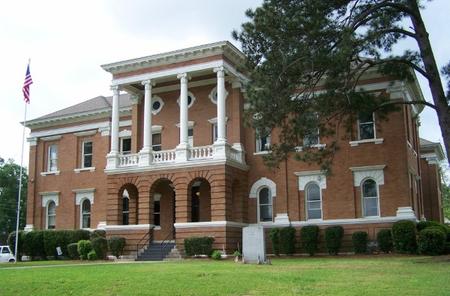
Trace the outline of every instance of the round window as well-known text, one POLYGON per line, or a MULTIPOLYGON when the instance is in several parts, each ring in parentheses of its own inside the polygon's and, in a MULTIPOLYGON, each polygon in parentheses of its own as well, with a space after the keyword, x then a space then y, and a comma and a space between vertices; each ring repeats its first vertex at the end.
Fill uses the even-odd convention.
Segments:
POLYGON ((161 106, 161 102, 157 101, 154 101, 152 107, 154 111, 155 111, 159 110, 161 106))
POLYGON ((189 94, 188 96, 188 106, 190 106, 192 102, 192 98, 189 94))

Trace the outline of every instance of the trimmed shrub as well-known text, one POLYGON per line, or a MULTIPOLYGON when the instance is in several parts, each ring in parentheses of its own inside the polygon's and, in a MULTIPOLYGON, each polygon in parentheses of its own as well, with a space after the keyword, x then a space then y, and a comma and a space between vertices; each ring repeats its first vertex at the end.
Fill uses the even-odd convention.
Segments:
POLYGON ((445 249, 446 235, 440 228, 436 227, 429 227, 420 231, 418 241, 418 249, 421 254, 430 255, 439 255, 443 253, 445 249))
POLYGON ((94 239, 99 237, 106 238, 106 231, 104 230, 95 230, 90 233, 90 240, 92 241, 94 239))
POLYGON ((280 231, 280 245, 281 253, 288 255, 291 255, 295 253, 295 237, 296 231, 294 227, 289 226, 289 227, 282 228, 280 231))
POLYGON ((368 233, 363 231, 357 231, 352 234, 352 240, 354 251, 357 254, 362 254, 367 253, 368 233))
POLYGON ((218 250, 214 250, 211 255, 211 258, 215 260, 221 260, 222 258, 222 253, 218 250))
MULTIPOLYGON (((23 254, 24 248, 24 238, 25 232, 23 231, 19 231, 18 240, 18 251, 17 249, 18 256, 16 256, 16 260, 21 261, 21 258, 24 253, 23 254)), ((8 237, 7 242, 11 250, 11 252, 15 253, 15 248, 16 232, 14 231, 10 233, 8 237)))
POLYGON ((319 237, 320 230, 318 226, 314 225, 309 225, 311 226, 305 226, 301 228, 300 233, 300 238, 302 245, 303 249, 311 256, 312 256, 316 253, 318 249, 319 237))
POLYGON ((93 260, 97 260, 98 257, 97 256, 96 252, 93 250, 91 250, 87 255, 87 259, 91 261, 93 260))
POLYGON ((326 247, 330 255, 336 255, 338 254, 341 247, 342 240, 344 232, 344 231, 343 227, 339 226, 332 226, 325 229, 325 233, 326 247))
POLYGON ((273 253, 277 256, 281 255, 280 254, 280 229, 278 228, 272 228, 269 233, 269 236, 271 240, 273 253))
POLYGON ((79 259, 78 246, 78 244, 76 243, 71 243, 67 245, 68 256, 73 260, 79 259))
POLYGON ((88 259, 88 253, 92 251, 92 245, 90 241, 88 240, 82 240, 78 242, 77 246, 77 250, 81 260, 85 260, 88 259))
POLYGON ((190 237, 192 238, 187 238, 184 240, 184 244, 185 252, 187 256, 201 255, 205 255, 210 256, 212 252, 212 245, 214 241, 214 238, 210 237, 190 237))
POLYGON ((394 245, 396 251, 400 253, 412 253, 410 254, 416 253, 417 249, 416 234, 416 226, 414 222, 407 220, 402 220, 394 223, 392 228, 392 232, 394 245))
POLYGON ((116 256, 118 258, 122 255, 126 244, 126 239, 123 237, 111 237, 108 241, 108 245, 110 252, 111 250, 112 255, 116 256))
POLYGON ((45 258, 44 237, 44 232, 42 231, 36 230, 38 231, 31 231, 27 233, 24 234, 24 251, 25 255, 30 256, 31 258, 42 257, 40 258, 45 258))
POLYGON ((96 237, 91 241, 92 247, 96 254, 97 254, 97 258, 102 260, 106 259, 107 252, 108 250, 108 246, 106 238, 102 237, 96 237))
POLYGON ((421 221, 417 223, 416 227, 418 232, 419 232, 424 229, 430 227, 438 225, 440 225, 441 224, 435 221, 421 221))
POLYGON ((382 229, 384 230, 380 230, 377 234, 377 238, 378 246, 381 251, 385 253, 388 253, 392 251, 393 249, 393 244, 392 231, 389 229, 382 229))
POLYGON ((90 240, 90 231, 82 229, 77 229, 79 230, 72 230, 70 234, 70 243, 76 243, 81 240, 90 240))

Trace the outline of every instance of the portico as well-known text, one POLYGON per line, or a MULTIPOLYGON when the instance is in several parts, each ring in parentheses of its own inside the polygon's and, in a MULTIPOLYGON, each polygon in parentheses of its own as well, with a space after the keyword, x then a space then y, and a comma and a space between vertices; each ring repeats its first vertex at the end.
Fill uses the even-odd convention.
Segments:
MULTIPOLYGON (((197 49, 201 54, 192 51, 177 54, 171 53, 163 58, 167 60, 182 60, 193 54, 204 55, 204 58, 199 58, 180 63, 180 67, 163 66, 168 63, 158 61, 163 57, 153 56, 147 57, 145 63, 152 64, 160 64, 159 67, 146 67, 142 70, 126 72, 135 75, 123 75, 123 68, 142 68, 142 61, 136 65, 136 61, 128 61, 102 66, 114 75, 111 88, 113 92, 110 141, 110 151, 107 155, 107 161, 106 172, 116 172, 124 169, 137 171, 157 169, 162 166, 165 168, 195 165, 204 165, 206 161, 215 164, 228 162, 242 167, 246 167, 244 153, 240 142, 230 144, 227 135, 227 103, 226 81, 232 82, 234 87, 241 87, 246 78, 231 64, 230 60, 241 58, 236 50, 227 43, 217 43, 197 49), (211 145, 203 146, 197 146, 189 144, 189 98, 189 84, 192 77, 197 77, 195 84, 211 84, 216 90, 216 139, 211 145), (158 151, 153 151, 152 146, 152 107, 154 100, 154 91, 175 88, 179 93, 179 139, 178 144, 170 149, 158 151), (119 124, 120 116, 119 111, 121 90, 140 98, 143 110, 142 144, 135 153, 121 154, 119 147, 119 124), (200 81, 198 77, 209 77, 200 81)), ((173 114, 177 114, 176 110, 172 110, 173 114)))

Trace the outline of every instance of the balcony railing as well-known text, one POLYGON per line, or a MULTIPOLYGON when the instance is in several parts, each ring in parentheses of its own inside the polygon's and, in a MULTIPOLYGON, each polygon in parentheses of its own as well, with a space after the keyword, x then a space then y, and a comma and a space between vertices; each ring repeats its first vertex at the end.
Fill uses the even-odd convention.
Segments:
POLYGON ((184 154, 179 155, 177 149, 158 151, 153 151, 148 154, 142 155, 138 153, 130 154, 120 154, 114 158, 115 156, 107 157, 108 163, 106 171, 113 172, 117 170, 126 169, 139 170, 140 167, 148 169, 152 167, 159 168, 163 166, 168 168, 173 166, 174 167, 188 163, 202 163, 210 161, 222 161, 224 160, 234 162, 234 163, 246 166, 245 161, 245 153, 240 149, 233 148, 232 146, 226 145, 226 147, 221 150, 213 145, 207 145, 209 146, 189 147, 184 154))

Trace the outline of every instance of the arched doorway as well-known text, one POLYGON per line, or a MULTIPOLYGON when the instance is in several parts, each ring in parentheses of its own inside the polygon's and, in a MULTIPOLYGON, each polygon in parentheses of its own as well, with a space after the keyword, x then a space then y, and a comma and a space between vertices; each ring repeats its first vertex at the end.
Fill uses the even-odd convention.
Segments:
POLYGON ((151 211, 150 212, 150 222, 154 227, 154 240, 173 240, 175 237, 175 230, 174 226, 175 220, 175 192, 173 184, 169 179, 160 179, 155 181, 151 187, 150 194, 151 211))
POLYGON ((191 200, 191 222, 202 222, 211 221, 211 187, 209 183, 206 179, 202 178, 195 178, 190 184, 188 188, 189 196, 191 200))

